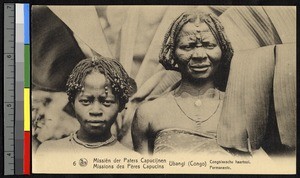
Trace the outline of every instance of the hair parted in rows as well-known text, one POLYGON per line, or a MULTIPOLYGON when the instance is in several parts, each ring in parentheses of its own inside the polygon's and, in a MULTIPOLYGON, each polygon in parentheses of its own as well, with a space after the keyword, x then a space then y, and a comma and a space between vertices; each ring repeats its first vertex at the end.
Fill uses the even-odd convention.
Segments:
POLYGON ((74 103, 77 93, 83 90, 85 77, 93 71, 97 71, 105 76, 107 81, 107 85, 110 83, 113 93, 119 101, 120 106, 120 110, 124 109, 125 105, 128 101, 130 96, 132 96, 137 90, 135 81, 131 78, 129 76, 121 64, 116 60, 101 56, 94 56, 94 57, 81 60, 74 68, 69 76, 66 84, 66 88, 67 88, 66 92, 68 96, 69 102, 74 103))
POLYGON ((183 26, 189 22, 194 23, 198 17, 200 21, 207 24, 212 33, 221 49, 222 53, 222 57, 219 68, 214 77, 217 88, 224 91, 226 87, 229 73, 230 63, 234 52, 230 42, 227 37, 225 33, 223 25, 221 23, 215 15, 208 13, 204 13, 198 9, 193 10, 182 13, 179 17, 174 20, 167 32, 165 36, 163 41, 162 48, 159 55, 159 62, 168 70, 174 70, 180 72, 177 63, 175 54, 175 50, 177 45, 178 40, 178 36, 183 26))

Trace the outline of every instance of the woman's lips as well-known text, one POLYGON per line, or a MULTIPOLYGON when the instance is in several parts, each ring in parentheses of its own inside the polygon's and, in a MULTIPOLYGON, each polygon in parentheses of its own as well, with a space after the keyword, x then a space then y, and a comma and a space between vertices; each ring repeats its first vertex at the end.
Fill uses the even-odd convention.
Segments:
POLYGON ((210 66, 211 65, 190 65, 189 68, 194 71, 197 72, 203 72, 207 71, 210 66))

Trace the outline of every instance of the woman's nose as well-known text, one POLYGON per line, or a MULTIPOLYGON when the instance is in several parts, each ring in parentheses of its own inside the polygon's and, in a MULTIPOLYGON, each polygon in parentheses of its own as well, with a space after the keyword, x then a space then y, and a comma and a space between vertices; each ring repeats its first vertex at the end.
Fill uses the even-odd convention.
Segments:
POLYGON ((193 55, 192 53, 192 58, 195 59, 201 59, 199 60, 207 58, 207 55, 205 49, 202 47, 196 47, 194 50, 193 55))

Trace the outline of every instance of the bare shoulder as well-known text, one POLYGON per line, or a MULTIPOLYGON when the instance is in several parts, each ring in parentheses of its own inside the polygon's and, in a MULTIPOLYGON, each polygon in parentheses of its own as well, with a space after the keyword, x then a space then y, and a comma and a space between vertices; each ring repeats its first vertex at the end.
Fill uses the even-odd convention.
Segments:
POLYGON ((170 102, 172 99, 172 98, 169 93, 160 97, 150 101, 147 101, 143 103, 137 108, 136 115, 137 117, 142 119, 144 120, 151 121, 151 120, 156 118, 166 111, 167 106, 168 107, 170 102))

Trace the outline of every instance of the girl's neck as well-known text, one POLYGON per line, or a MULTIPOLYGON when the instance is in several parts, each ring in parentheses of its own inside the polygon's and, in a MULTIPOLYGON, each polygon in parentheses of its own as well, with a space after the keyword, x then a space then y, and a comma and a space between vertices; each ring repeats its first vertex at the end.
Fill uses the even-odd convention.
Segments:
POLYGON ((104 133, 100 135, 101 134, 90 134, 86 132, 82 129, 80 129, 77 133, 77 135, 78 139, 84 142, 89 143, 104 142, 110 138, 111 138, 112 135, 110 131, 108 133, 104 133))
POLYGON ((213 80, 203 80, 193 81, 183 78, 180 85, 175 92, 175 93, 179 95, 184 92, 188 93, 193 96, 203 95, 207 90, 211 88, 215 88, 215 85, 213 80))

